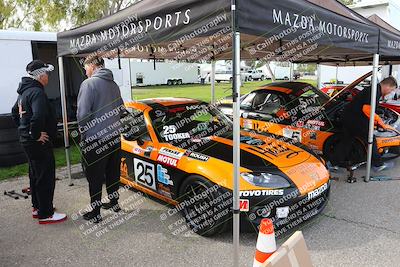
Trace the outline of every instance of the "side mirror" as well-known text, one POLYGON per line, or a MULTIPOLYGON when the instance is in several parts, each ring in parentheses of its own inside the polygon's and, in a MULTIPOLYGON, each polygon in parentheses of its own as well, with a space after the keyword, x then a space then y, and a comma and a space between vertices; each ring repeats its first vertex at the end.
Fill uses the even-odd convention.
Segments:
POLYGON ((122 133, 123 138, 128 141, 137 141, 137 142, 140 146, 144 144, 142 137, 145 132, 146 131, 142 128, 138 126, 132 126, 130 130, 127 131, 122 133))
POLYGON ((244 105, 240 105, 240 109, 245 110, 247 111, 251 109, 251 107, 249 106, 244 105))

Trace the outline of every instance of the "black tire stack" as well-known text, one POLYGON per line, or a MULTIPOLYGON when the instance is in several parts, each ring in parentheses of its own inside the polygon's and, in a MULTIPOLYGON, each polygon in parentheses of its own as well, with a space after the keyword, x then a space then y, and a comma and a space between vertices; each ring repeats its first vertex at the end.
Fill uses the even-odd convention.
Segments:
POLYGON ((19 138, 17 129, 15 124, 10 114, 2 114, 0 117, 0 167, 4 167, 16 165, 26 163, 27 159, 22 147, 19 142, 19 138))

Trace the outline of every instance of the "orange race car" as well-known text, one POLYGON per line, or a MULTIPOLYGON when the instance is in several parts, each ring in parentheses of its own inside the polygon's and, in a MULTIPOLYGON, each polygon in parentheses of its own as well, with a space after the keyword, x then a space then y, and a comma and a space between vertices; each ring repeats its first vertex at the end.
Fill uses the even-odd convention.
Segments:
MULTIPOLYGON (((143 100, 126 104, 129 114, 121 142, 122 150, 121 173, 121 182, 175 206, 176 211, 181 211, 192 231, 205 235, 212 235, 222 231, 231 217, 233 181, 232 122, 214 106, 197 100, 177 98, 163 98, 143 100)), ((262 218, 272 218, 276 227, 281 228, 296 221, 302 222, 318 214, 326 205, 329 193, 329 174, 320 158, 304 149, 278 140, 271 136, 260 135, 245 131, 241 131, 241 151, 240 210, 246 221, 257 225, 262 218)))
MULTIPOLYGON (((344 138, 341 126, 341 114, 344 107, 348 102, 344 100, 347 96, 339 95, 331 98, 310 84, 301 82, 278 82, 263 86, 241 97, 241 124, 243 128, 256 130, 261 133, 270 133, 293 139, 306 145, 313 150, 321 154, 334 165, 347 167, 365 162, 366 156, 366 144, 357 139, 352 143, 353 149, 345 166, 339 160, 342 152, 338 150, 338 143, 344 138)), ((380 115, 384 123, 393 127, 392 131, 379 128, 375 130, 375 134, 379 151, 384 159, 392 159, 400 155, 400 134, 395 128, 399 128, 400 116, 397 112, 383 107, 378 107, 376 113, 380 115)), ((220 108, 225 114, 231 116, 232 111, 230 98, 221 103, 220 108)))

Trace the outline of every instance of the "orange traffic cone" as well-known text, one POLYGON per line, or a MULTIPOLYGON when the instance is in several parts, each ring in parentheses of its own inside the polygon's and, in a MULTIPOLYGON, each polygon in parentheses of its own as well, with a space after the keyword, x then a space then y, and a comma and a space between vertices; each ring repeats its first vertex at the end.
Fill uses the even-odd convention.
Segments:
POLYGON ((276 250, 276 243, 275 238, 274 227, 272 221, 269 219, 263 219, 261 222, 259 229, 259 234, 257 240, 255 258, 254 257, 253 267, 260 267, 276 250))

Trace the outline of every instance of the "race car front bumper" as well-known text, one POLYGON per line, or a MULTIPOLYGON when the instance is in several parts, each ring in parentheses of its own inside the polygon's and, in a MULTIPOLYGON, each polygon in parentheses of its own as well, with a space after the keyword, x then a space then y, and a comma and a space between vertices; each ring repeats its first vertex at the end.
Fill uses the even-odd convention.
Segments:
POLYGON ((304 196, 291 197, 290 192, 282 196, 276 196, 272 198, 264 199, 264 200, 259 197, 250 199, 249 211, 242 213, 249 223, 256 225, 259 225, 262 219, 267 218, 271 219, 273 222, 276 230, 283 229, 282 232, 289 230, 304 222, 309 220, 322 212, 328 202, 330 191, 330 180, 327 183, 316 189, 317 190, 324 187, 322 192, 318 194, 308 194, 304 196))

